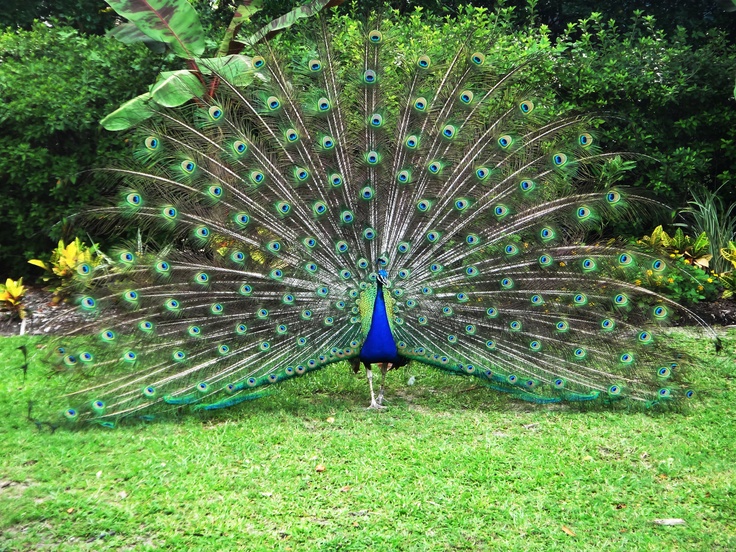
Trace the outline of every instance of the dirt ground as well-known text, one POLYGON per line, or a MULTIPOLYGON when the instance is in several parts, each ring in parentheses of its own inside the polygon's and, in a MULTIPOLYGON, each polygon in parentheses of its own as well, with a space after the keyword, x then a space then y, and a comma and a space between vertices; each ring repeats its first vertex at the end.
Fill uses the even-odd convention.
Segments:
MULTIPOLYGON (((52 294, 38 287, 29 287, 23 301, 28 313, 25 321, 24 334, 64 334, 84 318, 74 304, 54 304, 52 300, 52 294)), ((6 336, 11 335, 19 335, 23 322, 17 319, 13 320, 5 313, 0 313, 0 335, 6 336)))

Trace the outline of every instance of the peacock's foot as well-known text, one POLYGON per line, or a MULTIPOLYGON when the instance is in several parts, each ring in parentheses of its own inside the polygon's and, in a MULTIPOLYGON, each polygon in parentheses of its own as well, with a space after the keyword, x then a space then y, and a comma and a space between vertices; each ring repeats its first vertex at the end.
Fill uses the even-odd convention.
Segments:
POLYGON ((381 404, 377 401, 376 400, 372 400, 370 405, 366 408, 368 409, 383 410, 387 408, 387 407, 381 404))

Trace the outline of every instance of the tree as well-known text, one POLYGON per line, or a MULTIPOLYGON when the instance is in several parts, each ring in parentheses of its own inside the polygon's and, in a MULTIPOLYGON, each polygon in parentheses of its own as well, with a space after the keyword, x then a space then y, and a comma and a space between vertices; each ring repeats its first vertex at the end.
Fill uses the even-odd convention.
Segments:
POLYGON ((9 27, 29 30, 35 20, 47 22, 53 20, 58 24, 72 27, 83 33, 90 34, 103 34, 116 23, 116 15, 103 0, 3 0, 3 8, 0 12, 0 28, 9 27))

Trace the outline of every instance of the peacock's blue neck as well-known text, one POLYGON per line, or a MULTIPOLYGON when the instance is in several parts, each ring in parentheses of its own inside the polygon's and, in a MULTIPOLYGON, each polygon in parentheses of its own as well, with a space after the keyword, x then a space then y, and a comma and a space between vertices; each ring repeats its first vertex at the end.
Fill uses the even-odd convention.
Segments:
POLYGON ((374 363, 382 363, 386 362, 396 364, 400 362, 400 357, 389 324, 383 293, 383 287, 379 281, 373 310, 370 328, 362 346, 360 356, 360 360, 367 366, 374 363))

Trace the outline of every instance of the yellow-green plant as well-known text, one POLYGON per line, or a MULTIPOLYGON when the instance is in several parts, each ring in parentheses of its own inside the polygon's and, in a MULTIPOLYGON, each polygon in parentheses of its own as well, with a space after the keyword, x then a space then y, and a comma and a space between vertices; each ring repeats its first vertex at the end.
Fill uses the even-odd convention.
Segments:
POLYGON ((8 277, 5 284, 0 284, 0 309, 11 312, 11 316, 23 319, 27 313, 23 301, 27 289, 22 282, 22 278, 16 281, 8 277))
POLYGON ((56 282, 56 285, 50 288, 54 293, 56 302, 69 295, 74 287, 76 287, 87 278, 102 261, 105 257, 99 253, 97 244, 88 247, 77 237, 73 242, 65 244, 64 240, 60 240, 57 247, 53 250, 48 263, 38 259, 28 260, 30 264, 43 268, 48 273, 42 277, 44 282, 56 282))
MULTIPOLYGON (((657 248, 661 248, 669 252, 671 258, 680 259, 687 264, 705 270, 715 266, 722 266, 724 262, 711 264, 713 256, 710 252, 710 242, 705 231, 695 238, 685 235, 679 227, 673 236, 668 235, 661 225, 653 230, 651 236, 645 236, 638 242, 657 248)), ((704 287, 716 280, 723 288, 722 296, 724 299, 736 296, 736 242, 729 241, 727 247, 719 249, 721 260, 730 262, 735 270, 718 272, 710 269, 710 276, 705 282, 698 280, 698 291, 703 291, 704 287)))
POLYGON ((736 242, 729 241, 727 247, 720 250, 721 256, 728 261, 733 265, 734 269, 736 269, 736 242))
POLYGON ((660 224, 652 232, 651 236, 644 236, 641 241, 650 246, 663 248, 669 252, 671 257, 683 257, 685 262, 703 268, 708 268, 713 256, 709 252, 710 242, 706 233, 702 232, 699 236, 693 238, 683 233, 682 229, 678 228, 673 236, 669 236, 660 224))
POLYGON ((692 219, 693 223, 691 227, 695 230, 706 233, 709 239, 709 252, 714 256, 709 267, 717 273, 723 273, 728 271, 729 265, 728 261, 720 255, 720 251, 727 248, 727 244, 736 237, 736 203, 728 205, 723 201, 720 191, 723 186, 714 191, 705 189, 692 191, 693 200, 688 202, 690 206, 682 211, 692 219))
POLYGON ((732 264, 735 270, 733 270, 719 274, 718 277, 724 288, 723 298, 728 298, 736 296, 736 242, 729 241, 727 247, 720 250, 721 256, 732 264))

